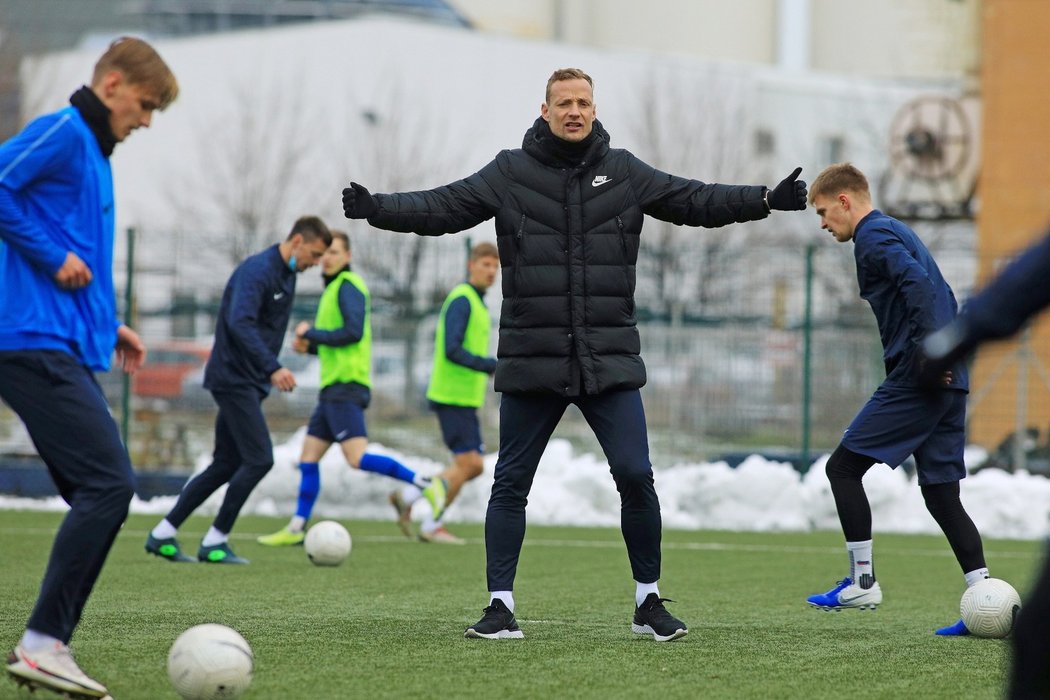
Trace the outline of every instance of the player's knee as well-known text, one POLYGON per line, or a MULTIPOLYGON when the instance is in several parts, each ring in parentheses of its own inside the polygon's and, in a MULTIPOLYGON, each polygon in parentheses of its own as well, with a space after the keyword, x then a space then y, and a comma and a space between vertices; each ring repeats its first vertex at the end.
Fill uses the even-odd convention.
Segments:
POLYGON ((476 478, 482 474, 484 470, 484 464, 483 459, 479 453, 471 453, 460 461, 459 466, 463 473, 464 479, 468 481, 472 479, 476 478))
POLYGON ((920 490, 923 496, 927 510, 936 519, 942 516, 964 512, 959 493, 959 481, 940 484, 931 484, 920 486, 920 490))
POLYGON ((874 462, 874 460, 855 453, 840 445, 839 445, 829 458, 825 467, 826 476, 830 479, 840 479, 861 480, 866 472, 874 462))

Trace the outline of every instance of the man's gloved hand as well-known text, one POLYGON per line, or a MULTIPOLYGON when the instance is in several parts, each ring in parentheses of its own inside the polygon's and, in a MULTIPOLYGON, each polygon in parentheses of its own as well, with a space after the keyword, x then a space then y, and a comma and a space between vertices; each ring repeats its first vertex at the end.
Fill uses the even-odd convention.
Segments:
POLYGON ((918 381, 923 388, 934 389, 945 386, 945 376, 957 362, 970 354, 976 346, 968 332, 968 325, 963 317, 957 317, 951 323, 926 337, 921 345, 918 367, 918 381))
POLYGON ((367 219, 379 210, 374 196, 363 186, 355 182, 351 182, 350 186, 342 191, 342 199, 344 216, 349 219, 367 219))
POLYGON ((771 210, 783 210, 788 211, 805 210, 807 206, 807 185, 805 181, 797 179, 803 168, 798 166, 792 173, 771 190, 767 191, 767 204, 771 210))

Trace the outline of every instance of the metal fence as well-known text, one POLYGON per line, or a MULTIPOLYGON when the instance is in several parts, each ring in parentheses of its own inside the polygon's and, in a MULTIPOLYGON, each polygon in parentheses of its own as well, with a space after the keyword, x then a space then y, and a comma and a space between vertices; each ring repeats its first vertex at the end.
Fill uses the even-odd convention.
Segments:
MULTIPOLYGON (((751 452, 781 455, 805 469, 806 459, 834 447, 849 421, 883 378, 880 346, 873 316, 858 294, 851 248, 823 240, 816 244, 746 245, 719 261, 706 261, 703 302, 684 296, 657 298, 647 282, 645 265, 639 265, 638 317, 648 381, 643 390, 654 464, 666 466, 680 461, 727 458, 751 452)), ((124 383, 116 371, 98 377, 117 417, 127 426, 129 451, 140 470, 185 470, 211 449, 215 405, 200 386, 202 355, 208 349, 207 331, 213 327, 214 299, 226 279, 215 275, 215 285, 189 295, 176 287, 160 303, 168 317, 138 300, 131 307, 153 321, 141 324, 152 352, 149 370, 128 383, 128 401, 124 404, 124 383), (195 329, 197 337, 172 341, 170 329, 195 329)), ((437 423, 427 409, 424 396, 440 295, 424 294, 411 312, 379 296, 373 316, 373 402, 367 414, 370 439, 406 453, 446 459, 437 423)), ((299 389, 289 394, 274 394, 263 404, 277 443, 305 425, 317 397, 317 359, 287 353, 283 360, 299 377, 299 389)), ((972 289, 975 266, 971 236, 934 231, 922 232, 961 299, 972 289)), ((459 279, 463 245, 445 243, 429 274, 447 289, 459 279)), ((571 407, 554 435, 571 440, 578 449, 600 453, 600 449, 578 411, 571 407)), ((16 418, 0 406, 0 452, 32 450, 16 418)), ((1028 380, 1024 385, 1026 405, 1050 398, 1050 374, 1040 373, 1039 356, 1030 354, 1028 380)), ((1026 432, 1023 450, 1008 444, 1009 434, 983 447, 1015 461, 1019 452, 1037 458, 1044 435, 1026 432)), ((492 394, 481 412, 483 433, 490 451, 498 448, 498 396, 492 394)), ((300 316, 310 315, 317 290, 306 289, 296 308, 300 316)), ((150 286, 148 271, 139 271, 133 287, 150 286)), ((1009 415, 1010 425, 1029 426, 1026 416, 1009 415)), ((1005 411, 1025 411, 1022 402, 1006 403, 1005 411)), ((970 398, 985 401, 982 390, 976 383, 970 398)))

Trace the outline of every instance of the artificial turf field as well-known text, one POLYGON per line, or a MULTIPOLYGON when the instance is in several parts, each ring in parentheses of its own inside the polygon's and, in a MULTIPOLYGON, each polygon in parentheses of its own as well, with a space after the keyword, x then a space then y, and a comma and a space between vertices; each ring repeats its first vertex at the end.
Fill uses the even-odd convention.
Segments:
MULTIPOLYGON (((677 601, 667 607, 691 629, 683 640, 661 644, 630 632, 634 587, 619 530, 533 526, 528 529, 515 589, 516 612, 525 640, 466 640, 462 630, 479 619, 486 603, 482 526, 449 526, 469 541, 465 547, 423 544, 405 540, 392 522, 342 521, 353 535, 353 551, 343 566, 328 569, 311 566, 300 547, 272 549, 256 544, 253 537, 280 528, 285 519, 241 517, 230 543, 238 554, 251 560, 250 566, 174 564, 146 554, 142 543, 158 516, 134 515, 121 531, 71 645, 83 669, 106 684, 116 700, 178 699, 165 673, 167 653, 176 636, 191 625, 214 621, 236 628, 252 645, 257 666, 247 699, 440 698, 1001 698, 1010 645, 1006 641, 935 637, 932 629, 956 621, 963 579, 943 537, 875 534, 875 560, 885 599, 878 611, 827 613, 809 609, 804 596, 828 588, 847 571, 840 533, 789 534, 665 531, 661 594, 677 601)), ((0 511, 0 644, 6 650, 16 643, 34 600, 60 513, 0 511)), ((1042 550, 1037 541, 986 540, 986 555, 993 575, 1013 582, 1023 597, 1042 550)), ((194 516, 180 530, 180 541, 192 555, 211 520, 194 516)), ((0 680, 0 698, 30 698, 6 678, 0 680)))

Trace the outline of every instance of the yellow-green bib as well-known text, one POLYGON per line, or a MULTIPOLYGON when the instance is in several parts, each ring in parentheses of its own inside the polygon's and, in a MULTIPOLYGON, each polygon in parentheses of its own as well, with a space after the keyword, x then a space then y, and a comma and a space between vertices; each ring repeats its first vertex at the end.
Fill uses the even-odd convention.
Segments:
POLYGON ((430 382, 428 387, 427 398, 432 401, 448 405, 478 407, 483 405, 486 391, 487 373, 465 367, 448 360, 445 353, 445 318, 450 304, 461 297, 466 297, 472 307, 463 342, 463 348, 472 354, 483 357, 487 356, 490 340, 491 322, 487 307, 472 286, 464 282, 453 289, 443 303, 437 325, 434 356, 430 382))
POLYGON ((334 384, 355 382, 370 388, 371 349, 370 296, 367 286, 359 275, 349 271, 343 271, 333 281, 328 284, 321 296, 315 319, 315 327, 320 330, 335 330, 344 326, 344 319, 338 305, 339 291, 343 283, 350 283, 365 297, 365 312, 363 334, 359 342, 337 347, 322 345, 318 346, 318 355, 321 366, 321 388, 334 384))

